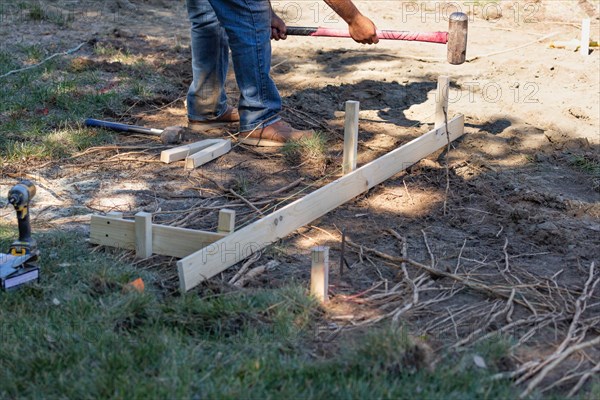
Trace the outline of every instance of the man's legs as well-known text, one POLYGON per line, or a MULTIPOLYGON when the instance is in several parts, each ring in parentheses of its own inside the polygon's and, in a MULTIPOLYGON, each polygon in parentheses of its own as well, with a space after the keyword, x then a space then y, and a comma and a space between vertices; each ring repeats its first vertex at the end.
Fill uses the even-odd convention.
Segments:
POLYGON ((240 131, 247 131, 272 124, 280 119, 278 115, 281 109, 281 99, 274 83, 270 76, 271 60, 271 46, 270 42, 271 28, 271 10, 268 0, 209 0, 222 26, 226 31, 232 53, 236 78, 240 92, 239 112, 240 116, 240 131))
POLYGON ((191 24, 193 82, 190 86, 187 96, 188 117, 192 120, 201 121, 217 118, 227 111, 226 96, 224 86, 228 68, 228 60, 229 50, 227 37, 224 30, 221 26, 213 9, 208 0, 187 0, 188 14, 191 24))

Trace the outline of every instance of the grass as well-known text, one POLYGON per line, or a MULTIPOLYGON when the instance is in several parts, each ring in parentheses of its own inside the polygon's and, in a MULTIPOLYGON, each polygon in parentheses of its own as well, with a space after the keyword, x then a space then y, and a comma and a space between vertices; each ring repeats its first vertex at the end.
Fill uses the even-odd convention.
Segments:
POLYGON ((285 159, 290 165, 307 164, 315 168, 324 167, 326 160, 326 149, 327 139, 322 132, 317 131, 311 138, 303 138, 297 141, 292 141, 285 144, 282 150, 285 159))
POLYGON ((594 158, 581 155, 575 155, 571 157, 569 162, 572 167, 587 174, 592 175, 590 180, 592 188, 595 192, 600 192, 600 162, 594 158))
MULTIPOLYGON (((0 397, 67 398, 192 398, 414 398, 475 399, 508 398, 514 394, 507 382, 484 383, 485 377, 494 371, 493 355, 500 350, 492 345, 478 353, 490 363, 489 371, 475 368, 470 353, 443 363, 434 372, 426 367, 425 347, 414 342, 403 330, 386 327, 371 330, 359 337, 347 337, 337 343, 322 343, 314 335, 316 324, 324 317, 319 305, 306 295, 306 288, 296 283, 277 289, 246 290, 227 293, 206 289, 183 296, 168 294, 160 289, 162 277, 156 272, 139 270, 106 254, 92 253, 77 235, 58 232, 36 234, 43 255, 41 283, 10 293, 0 293, 0 357, 3 361, 0 371, 0 397), (140 276, 146 283, 145 293, 122 293, 122 286, 140 276), (330 351, 320 355, 319 346, 329 347, 330 351)), ((15 234, 12 228, 0 226, 0 248, 6 249, 15 234)))
MULTIPOLYGON (((70 155, 87 147, 97 145, 111 141, 112 135, 82 126, 83 119, 90 117, 101 118, 107 111, 112 115, 124 112, 137 102, 151 101, 155 96, 163 96, 175 90, 173 86, 139 56, 125 54, 111 46, 95 45, 95 56, 85 61, 78 57, 72 61, 67 57, 54 59, 36 68, 14 74, 0 80, 0 96, 3 100, 0 104, 0 165, 16 160, 45 159, 54 159, 70 155), (105 72, 94 59, 118 59, 128 64, 119 66, 115 72, 105 72)), ((0 75, 23 66, 38 63, 49 55, 41 46, 20 46, 0 51, 0 75)))
POLYGON ((581 155, 576 155, 572 157, 570 162, 572 166, 586 173, 600 177, 600 162, 590 157, 586 157, 581 155))

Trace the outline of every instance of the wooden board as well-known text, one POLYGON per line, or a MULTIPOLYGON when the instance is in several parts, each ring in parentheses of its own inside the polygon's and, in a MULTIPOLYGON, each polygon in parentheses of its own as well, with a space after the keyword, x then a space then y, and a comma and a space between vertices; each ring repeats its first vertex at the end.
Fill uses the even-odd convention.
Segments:
POLYGON ((205 164, 225 154, 231 150, 231 140, 227 139, 228 140, 222 140, 187 157, 185 167, 187 169, 193 169, 205 164))
MULTIPOLYGON (((172 227, 156 224, 152 224, 152 245, 153 253, 163 255, 181 258, 189 255, 221 239, 227 235, 223 234, 176 227, 172 227)), ((96 244, 109 246, 127 250, 136 250, 135 223, 134 221, 95 215, 91 217, 90 242, 96 244)))
POLYGON ((190 155, 197 153, 199 151, 222 141, 222 139, 207 139, 198 142, 192 143, 188 145, 180 146, 170 149, 162 151, 161 154, 161 161, 165 163, 169 163, 177 161, 183 160, 190 155))
MULTIPOLYGON (((321 188, 267 216, 184 258, 177 263, 181 290, 186 291, 244 259, 275 241, 286 236, 295 230, 307 224, 403 170, 435 151, 447 145, 447 139, 444 127, 433 130, 321 188)), ((461 115, 448 122, 450 140, 454 140, 464 134, 464 117, 461 115)))

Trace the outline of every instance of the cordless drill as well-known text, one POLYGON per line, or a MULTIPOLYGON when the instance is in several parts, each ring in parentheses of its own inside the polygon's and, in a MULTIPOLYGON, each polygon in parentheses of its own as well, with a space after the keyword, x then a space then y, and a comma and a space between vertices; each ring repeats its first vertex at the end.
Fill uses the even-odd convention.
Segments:
POLYGON ((23 180, 10 189, 8 196, 8 201, 15 209, 17 216, 19 235, 18 239, 11 244, 8 255, 0 253, 0 283, 3 290, 13 289, 31 281, 37 281, 39 278, 39 268, 36 263, 39 256, 39 252, 36 241, 32 238, 31 233, 29 206, 32 199, 35 195, 36 189, 32 182, 27 180, 23 180))
POLYGON ((14 207, 17 214, 19 237, 17 241, 13 242, 10 248, 10 254, 14 256, 22 256, 31 255, 32 259, 36 259, 39 254, 36 241, 31 236, 31 231, 29 207, 30 202, 36 194, 36 188, 29 180, 24 180, 13 187, 8 194, 8 202, 14 207))

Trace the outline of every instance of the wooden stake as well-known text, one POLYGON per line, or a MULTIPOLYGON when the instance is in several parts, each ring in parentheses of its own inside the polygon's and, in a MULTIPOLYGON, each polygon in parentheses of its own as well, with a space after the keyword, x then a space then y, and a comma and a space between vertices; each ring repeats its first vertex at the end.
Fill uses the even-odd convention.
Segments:
POLYGON ((435 129, 415 139, 323 187, 244 227, 205 248, 201 249, 177 262, 181 290, 185 292, 196 286, 205 280, 223 271, 277 240, 283 238, 298 229, 407 168, 432 153, 447 145, 448 140, 453 141, 464 134, 464 117, 460 115, 448 121, 449 139, 443 129, 435 129))
POLYGON ((590 25, 591 23, 589 18, 587 18, 582 21, 582 30, 581 37, 580 54, 584 57, 588 57, 589 55, 590 30, 590 25))
POLYGON ((344 175, 355 170, 357 165, 358 128, 359 114, 359 101, 347 101, 345 104, 345 116, 344 141, 342 171, 344 175))
POLYGON ((228 234, 233 232, 235 228, 235 211, 230 209, 223 209, 219 211, 217 233, 228 234))
POLYGON ((135 231, 136 257, 145 259, 152 255, 152 213, 138 212, 135 216, 135 231))
POLYGON ((329 247, 325 246, 318 246, 311 249, 312 264, 311 271, 311 286, 310 293, 322 302, 328 301, 329 271, 329 247))
POLYGON ((449 76, 438 76, 438 82, 436 96, 435 124, 435 129, 437 129, 445 126, 445 114, 444 109, 448 113, 449 84, 449 76))

